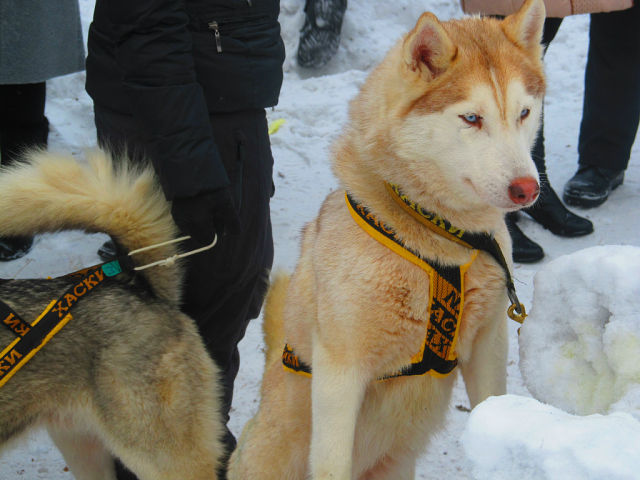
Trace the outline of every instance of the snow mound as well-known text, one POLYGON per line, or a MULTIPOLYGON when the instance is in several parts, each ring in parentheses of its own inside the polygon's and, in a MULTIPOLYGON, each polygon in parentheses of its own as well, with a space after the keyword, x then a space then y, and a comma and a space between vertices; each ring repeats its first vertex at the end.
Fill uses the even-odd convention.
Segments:
POLYGON ((553 260, 538 271, 535 276, 532 310, 520 331, 519 339, 520 367, 525 384, 534 397, 571 413, 583 415, 624 410, 640 420, 640 248, 631 246, 603 246, 588 248, 553 260))
POLYGON ((477 406, 472 412, 462 436, 462 444, 468 458, 471 462, 471 472, 476 480, 542 480, 546 479, 617 480, 637 480, 640 469, 640 457, 637 450, 640 440, 640 422, 622 411, 607 415, 575 416, 531 398, 512 395, 498 397, 491 397, 477 406))

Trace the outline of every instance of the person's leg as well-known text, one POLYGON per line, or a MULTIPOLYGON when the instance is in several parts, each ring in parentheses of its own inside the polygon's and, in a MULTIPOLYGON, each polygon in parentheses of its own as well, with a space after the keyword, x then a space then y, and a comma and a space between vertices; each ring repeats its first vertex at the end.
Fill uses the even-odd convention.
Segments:
POLYGON ((579 138, 579 163, 620 171, 626 169, 637 131, 640 115, 640 4, 628 10, 591 15, 589 51, 585 73, 585 88, 582 119, 579 138))
POLYGON ((640 4, 628 10, 591 15, 587 64, 585 72, 585 88, 583 104, 583 112, 578 144, 579 162, 578 171, 565 187, 564 198, 567 203, 587 208, 601 205, 608 197, 610 192, 622 183, 640 120, 640 23, 640 4))
POLYGON ((45 115, 46 83, 41 83, 18 85, 0 85, 0 158, 3 166, 8 166, 18 159, 25 150, 34 147, 47 147, 49 124, 45 115))
MULTIPOLYGON (((223 373, 223 420, 228 421, 232 399, 234 382, 239 366, 238 343, 243 337, 249 321, 259 315, 268 280, 268 275, 273 259, 273 243, 271 227, 269 202, 273 191, 272 174, 273 160, 271 154, 265 111, 254 111, 235 114, 225 114, 212 117, 212 126, 217 146, 237 196, 242 233, 236 235, 228 234, 220 238, 213 249, 188 260, 183 310, 196 320, 208 350, 223 373)), ((237 443, 229 430, 225 439, 229 456, 237 443)))
MULTIPOLYGON (((30 148, 43 148, 47 146, 49 127, 48 121, 44 114, 45 110, 46 86, 45 82, 20 85, 0 85, 0 161, 3 166, 8 166, 18 160, 24 151, 30 148)), ((23 257, 30 249, 33 242, 33 237, 15 236, 0 238, 0 261, 7 261, 23 257)))
MULTIPOLYGON (((211 120, 217 147, 236 192, 242 231, 239 235, 223 235, 212 250, 187 258, 185 263, 186 273, 182 310, 196 321, 208 351, 222 372, 223 396, 223 422, 227 422, 232 401, 234 381, 239 367, 238 343, 243 337, 249 321, 259 315, 268 282, 268 275, 273 259, 273 247, 269 203, 273 191, 272 174, 273 161, 270 148, 265 111, 259 111, 215 115, 211 120)), ((135 135, 135 126, 128 118, 96 106, 96 123, 100 145, 120 154, 125 151, 138 158, 144 153, 135 135)), ((136 480, 135 476, 118 461, 116 467, 118 480, 136 480)), ((227 429, 225 440, 228 456, 237 443, 232 433, 227 429)), ((185 250, 191 250, 199 246, 189 240, 181 247, 185 250)))

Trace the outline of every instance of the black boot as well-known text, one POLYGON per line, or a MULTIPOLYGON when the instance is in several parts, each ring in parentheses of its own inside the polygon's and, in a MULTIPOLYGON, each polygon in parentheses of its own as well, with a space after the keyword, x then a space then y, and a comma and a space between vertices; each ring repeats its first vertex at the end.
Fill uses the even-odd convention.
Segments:
POLYGON ((338 50, 343 19, 347 6, 347 0, 307 0, 305 7, 305 21, 301 33, 297 55, 298 65, 305 68, 318 68, 326 65, 338 50))
POLYGON ((516 224, 517 212, 506 214, 505 219, 512 241, 512 257, 514 262, 523 263, 534 263, 540 261, 544 256, 544 252, 541 246, 529 239, 519 228, 516 224))
POLYGON ((574 237, 586 235, 593 232, 593 225, 591 221, 573 213, 566 208, 543 174, 541 174, 541 190, 540 195, 537 201, 534 205, 523 210, 529 215, 538 223, 556 235, 567 237, 574 237))
POLYGON ((621 171, 587 165, 581 165, 575 175, 569 180, 565 186, 563 198, 567 204, 584 208, 591 208, 599 206, 607 200, 610 192, 622 184, 624 179, 624 170, 621 171))

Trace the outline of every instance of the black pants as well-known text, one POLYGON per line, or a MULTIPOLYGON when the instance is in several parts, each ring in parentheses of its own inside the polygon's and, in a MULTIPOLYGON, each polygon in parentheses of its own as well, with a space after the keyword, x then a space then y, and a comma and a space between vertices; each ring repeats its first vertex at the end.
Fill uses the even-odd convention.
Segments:
MULTIPOLYGON (((223 236, 213 249, 187 258, 183 310, 195 320, 210 354, 222 371, 224 422, 228 421, 233 392, 233 384, 239 368, 238 342, 242 339, 249 321, 259 315, 267 287, 268 275, 273 259, 273 247, 269 203, 273 191, 272 174, 273 161, 270 148, 265 112, 260 110, 216 115, 210 118, 217 146, 230 179, 241 201, 240 208, 241 234, 223 236)), ((125 144, 131 156, 139 158, 144 154, 144 147, 138 136, 132 119, 96 105, 95 112, 99 142, 117 151, 125 144)), ((225 441, 229 455, 235 446, 235 437, 227 430, 225 441)), ((118 480, 132 479, 136 477, 118 466, 118 480)), ((184 248, 188 250, 197 246, 187 244, 184 248)))
MULTIPOLYGON (((614 12, 591 14, 590 21, 588 56, 585 72, 585 86, 582 117, 578 143, 579 163, 617 170, 626 170, 640 120, 640 5, 636 4, 632 9, 614 12)), ((542 130, 533 149, 533 157, 539 171, 544 171, 544 142, 542 130)), ((553 39, 561 23, 561 19, 546 19, 543 42, 546 46, 553 39)))
POLYGON ((10 165, 26 148, 46 146, 48 138, 48 121, 44 114, 45 110, 46 84, 42 82, 34 84, 14 85, 0 85, 0 153, 2 165, 10 165))
POLYGON ((589 34, 590 40, 585 76, 585 92, 578 150, 580 163, 618 170, 626 170, 637 131, 640 117, 640 5, 635 1, 635 6, 628 10, 608 13, 592 14, 589 34))

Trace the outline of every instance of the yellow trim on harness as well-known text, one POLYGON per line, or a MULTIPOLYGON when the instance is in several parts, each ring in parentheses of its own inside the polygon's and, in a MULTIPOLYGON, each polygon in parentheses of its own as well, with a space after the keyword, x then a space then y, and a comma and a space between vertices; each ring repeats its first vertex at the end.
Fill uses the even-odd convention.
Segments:
MULTIPOLYGON (((375 240, 426 272, 429 278, 429 294, 425 335, 420 350, 410 358, 408 364, 395 373, 382 376, 377 380, 386 380, 402 376, 419 376, 429 374, 435 377, 443 377, 451 373, 457 365, 457 357, 455 352, 464 306, 464 278, 468 269, 478 255, 478 249, 472 249, 470 261, 460 266, 450 267, 431 264, 408 248, 397 238, 394 230, 380 221, 363 206, 352 200, 346 193, 345 200, 350 214, 358 225, 375 240)), ((311 376, 311 367, 299 359, 289 344, 285 344, 282 356, 282 363, 285 370, 307 376, 311 376)))
MULTIPOLYGON (((413 263, 424 270, 430 272, 433 270, 430 265, 395 242, 372 228, 353 208, 350 203, 346 193, 345 198, 348 209, 351 215, 358 225, 366 232, 375 239, 402 257, 413 263)), ((382 229, 386 228, 371 214, 366 214, 380 224, 382 229)))
MULTIPOLYGON (((0 380, 0 388, 25 364, 45 345, 49 342, 49 340, 63 328, 72 318, 72 314, 68 314, 62 319, 56 325, 44 338, 38 347, 33 349, 26 355, 19 360, 15 367, 5 374, 0 380)), ((57 300, 53 300, 45 309, 31 324, 33 328, 53 307, 57 302, 57 300)), ((0 353, 0 358, 4 358, 16 345, 22 338, 18 337, 0 353)))
POLYGON ((6 327, 19 337, 5 347, 0 355, 0 387, 5 385, 7 381, 45 345, 73 318, 69 312, 77 303, 81 299, 91 291, 103 284, 108 275, 102 268, 107 264, 100 264, 68 275, 65 277, 82 277, 73 279, 72 285, 63 293, 59 299, 51 302, 38 317, 30 324, 13 311, 11 307, 4 302, 0 300, 0 310, 5 318, 0 324, 6 327))
POLYGON ((391 197, 398 205, 420 223, 430 229, 435 233, 463 246, 473 249, 474 247, 462 239, 465 230, 446 225, 444 219, 435 214, 425 211, 417 204, 409 199, 406 195, 402 194, 397 186, 386 182, 385 186, 391 197))
MULTIPOLYGON (((392 251, 424 270, 429 276, 430 284, 429 291, 431 292, 427 311, 431 313, 435 294, 436 284, 436 278, 440 277, 437 271, 430 265, 416 255, 376 230, 357 212, 353 208, 347 194, 345 192, 345 199, 349 212, 358 225, 367 233, 376 240, 392 250, 392 251)), ((478 250, 473 250, 470 261, 460 266, 460 306, 454 338, 444 360, 452 361, 456 359, 455 348, 457 342, 459 330, 459 323, 462 317, 464 304, 464 277, 468 269, 475 260, 478 254, 478 250)), ((420 351, 411 358, 412 363, 418 362, 422 360, 427 343, 425 338, 420 351)), ((371 219, 381 226, 383 225, 371 214, 367 214, 363 211, 363 215, 369 215, 371 219)), ((428 372, 435 376, 447 376, 448 374, 441 374, 431 370, 428 372)), ((407 211, 412 212, 415 216, 420 215, 407 207, 407 211)), ((458 242, 469 246, 466 243, 459 239, 458 242)), ((420 222, 426 225, 425 221, 420 222)), ((441 234, 441 232, 437 231, 435 232, 441 234)))
MULTIPOLYGON (((458 316, 458 323, 456 326, 454 337, 445 359, 449 361, 453 361, 456 360, 455 349, 457 343, 459 331, 459 323, 463 315, 465 298, 464 295, 464 275, 477 256, 478 252, 477 250, 472 253, 472 259, 466 264, 460 266, 460 272, 461 276, 460 283, 460 310, 458 316)), ((424 351, 427 343, 426 338, 421 347, 421 350, 411 358, 411 362, 414 363, 421 361, 424 355, 424 351)), ((426 272, 429 274, 430 284, 430 292, 433 292, 436 287, 435 284, 436 283, 435 279, 438 275, 436 271, 431 268, 431 270, 426 272)), ((428 308, 428 312, 432 312, 432 306, 434 295, 430 295, 430 298, 428 308)), ((449 374, 440 374, 434 371, 431 371, 433 376, 445 376, 449 374)))
POLYGON ((511 304, 507 311, 509 318, 522 324, 527 316, 525 307, 518 299, 510 270, 498 243, 491 233, 471 233, 452 225, 446 220, 435 213, 425 210, 418 204, 410 199, 407 195, 403 194, 397 185, 385 182, 385 187, 393 200, 404 210, 420 223, 440 235, 454 242, 471 249, 482 250, 492 256, 505 273, 507 293, 511 304))
POLYGON ((311 378, 311 373, 305 370, 299 359, 293 351, 293 350, 289 344, 285 344, 282 356, 284 357, 282 362, 284 369, 290 372, 298 374, 311 378))

